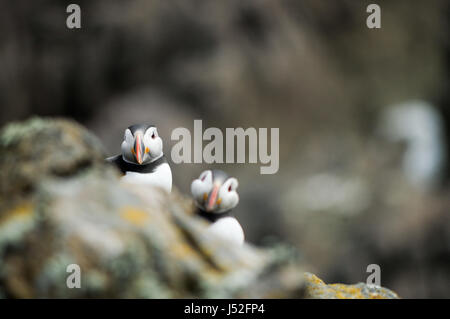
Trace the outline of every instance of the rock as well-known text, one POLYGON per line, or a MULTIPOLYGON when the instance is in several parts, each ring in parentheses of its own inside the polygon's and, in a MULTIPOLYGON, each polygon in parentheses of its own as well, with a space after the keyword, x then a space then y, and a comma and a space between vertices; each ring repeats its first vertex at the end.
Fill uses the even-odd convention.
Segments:
MULTIPOLYGON (((8 125, 0 132, 0 181, 0 296, 19 298, 273 298, 294 298, 309 297, 332 297, 331 293, 311 294, 311 281, 305 282, 302 262, 285 248, 259 249, 250 245, 236 246, 205 233, 205 222, 193 215, 194 208, 191 200, 174 190, 171 196, 155 188, 138 187, 121 182, 117 170, 105 162, 101 143, 84 128, 69 120, 36 118, 22 123, 8 125), (71 289, 66 285, 69 276, 68 265, 77 264, 81 271, 81 287, 71 289)), ((355 290, 355 296, 347 293, 345 297, 371 297, 355 290)))
POLYGON ((399 299, 398 295, 394 292, 388 289, 379 286, 360 283, 354 285, 336 284, 326 284, 316 276, 310 273, 305 273, 306 287, 305 298, 332 299, 399 299))
POLYGON ((0 134, 0 147, 1 151, 0 162, 1 171, 0 178, 0 209, 5 204, 13 204, 17 200, 21 200, 25 194, 30 194, 43 178, 54 176, 67 177, 78 172, 84 168, 95 166, 100 169, 104 166, 104 159, 105 155, 102 151, 102 145, 99 140, 75 123, 61 120, 49 120, 38 118, 34 118, 22 124, 11 124, 5 127, 0 134))

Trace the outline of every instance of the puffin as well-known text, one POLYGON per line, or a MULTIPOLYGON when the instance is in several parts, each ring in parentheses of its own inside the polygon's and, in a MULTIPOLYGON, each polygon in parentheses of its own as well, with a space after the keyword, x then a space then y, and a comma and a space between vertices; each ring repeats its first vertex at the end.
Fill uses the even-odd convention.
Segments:
POLYGON ((197 208, 196 214, 206 220, 209 224, 207 232, 215 234, 235 244, 240 245, 244 244, 244 232, 239 222, 231 213, 232 209, 236 207, 239 201, 239 197, 237 191, 238 181, 235 177, 230 177, 224 172, 220 170, 206 170, 201 173, 199 177, 192 182, 191 187, 191 192, 197 208))
POLYGON ((172 173, 166 158, 163 153, 163 142, 158 133, 157 129, 154 125, 134 124, 125 129, 124 138, 121 147, 122 154, 107 158, 106 160, 118 167, 123 174, 122 180, 130 183, 156 186, 161 188, 170 194, 172 187, 172 173))

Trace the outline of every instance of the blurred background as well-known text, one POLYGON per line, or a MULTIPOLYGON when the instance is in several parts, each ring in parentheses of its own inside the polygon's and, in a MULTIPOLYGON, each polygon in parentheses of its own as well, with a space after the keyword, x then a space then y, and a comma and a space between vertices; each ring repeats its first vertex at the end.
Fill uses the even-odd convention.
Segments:
MULTIPOLYGON (((249 242, 261 246, 281 241, 291 243, 325 282, 366 282, 368 264, 378 264, 381 268, 381 283, 405 298, 450 298, 450 176, 448 152, 450 140, 450 55, 449 30, 450 6, 448 1, 375 1, 381 8, 382 29, 368 29, 366 7, 374 1, 337 0, 256 0, 236 1, 186 0, 75 1, 81 8, 81 29, 68 29, 66 7, 71 1, 0 1, 0 125, 34 116, 61 116, 73 118, 89 128, 103 141, 107 155, 118 154, 125 127, 134 123, 153 123, 158 127, 167 157, 176 141, 170 141, 171 131, 179 126, 193 130, 193 119, 203 119, 203 127, 280 128, 280 169, 276 175, 260 175, 259 164, 213 164, 239 179, 240 203, 235 213, 243 225, 249 242)), ((210 164, 172 164, 175 186, 188 194, 191 181, 210 164)))

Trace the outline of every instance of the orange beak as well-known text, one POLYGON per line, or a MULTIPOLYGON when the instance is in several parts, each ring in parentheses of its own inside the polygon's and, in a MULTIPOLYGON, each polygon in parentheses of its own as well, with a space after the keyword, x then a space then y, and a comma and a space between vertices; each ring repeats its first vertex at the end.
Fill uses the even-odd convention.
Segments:
POLYGON ((134 153, 137 163, 142 164, 143 160, 143 155, 142 146, 141 135, 137 133, 134 146, 134 153))
POLYGON ((216 202, 220 185, 215 184, 212 191, 211 191, 208 202, 206 208, 207 211, 211 211, 213 209, 214 205, 216 202))

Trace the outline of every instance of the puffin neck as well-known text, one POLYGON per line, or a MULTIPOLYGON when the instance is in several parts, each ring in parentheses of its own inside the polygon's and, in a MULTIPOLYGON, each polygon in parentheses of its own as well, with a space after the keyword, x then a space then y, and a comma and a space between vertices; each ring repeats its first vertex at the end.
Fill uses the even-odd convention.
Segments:
POLYGON ((197 208, 197 215, 203 218, 212 223, 213 223, 222 218, 231 216, 231 210, 219 213, 207 212, 201 209, 202 208, 197 208))
POLYGON ((129 162, 124 159, 123 154, 122 157, 119 159, 117 164, 123 173, 130 171, 132 172, 143 173, 151 173, 160 165, 164 163, 168 163, 164 155, 162 155, 156 159, 149 163, 145 164, 138 164, 129 162))
POLYGON ((135 162, 129 161, 122 153, 122 158, 125 163, 130 164, 138 166, 143 166, 152 164, 156 162, 162 158, 163 158, 164 154, 162 152, 159 156, 153 159, 149 162, 141 164, 139 164, 135 162))

